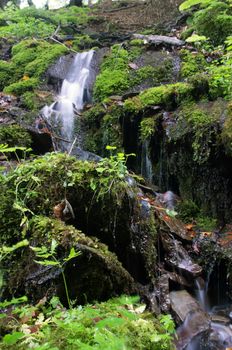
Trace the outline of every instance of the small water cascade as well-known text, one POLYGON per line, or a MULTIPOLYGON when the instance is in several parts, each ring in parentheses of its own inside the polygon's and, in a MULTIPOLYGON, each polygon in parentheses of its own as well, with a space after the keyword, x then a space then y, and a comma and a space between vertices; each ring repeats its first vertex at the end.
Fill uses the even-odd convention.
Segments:
MULTIPOLYGON (((55 101, 49 106, 45 106, 42 111, 43 115, 48 122, 57 132, 59 137, 62 141, 60 146, 63 151, 68 150, 74 138, 75 119, 78 120, 79 112, 83 109, 84 103, 89 102, 91 98, 90 89, 91 82, 93 81, 93 75, 94 73, 91 69, 91 64, 93 59, 94 51, 90 50, 91 51, 76 54, 73 62, 68 71, 67 78, 63 81, 61 90, 55 101)), ((81 146, 81 133, 78 133, 77 138, 77 145, 81 146)))
POLYGON ((141 173, 144 178, 150 183, 152 183, 153 172, 151 158, 150 160, 149 149, 149 141, 147 140, 142 143, 141 162, 141 173))
POLYGON ((203 310, 207 312, 211 309, 210 308, 208 296, 208 281, 205 282, 202 278, 198 277, 194 282, 195 286, 196 299, 200 304, 203 310))
MULTIPOLYGON (((230 310, 232 309, 232 305, 224 305, 212 306, 209 299, 208 292, 209 283, 210 277, 212 269, 208 274, 206 282, 200 277, 194 280, 195 286, 195 290, 196 298, 199 303, 201 307, 209 316, 210 322, 210 326, 208 331, 199 334, 192 339, 185 349, 186 350, 226 350, 232 348, 232 329, 230 317, 230 310)), ((186 332, 190 331, 187 320, 186 320, 180 328, 179 334, 181 335, 181 331, 185 333, 186 337, 186 332)))

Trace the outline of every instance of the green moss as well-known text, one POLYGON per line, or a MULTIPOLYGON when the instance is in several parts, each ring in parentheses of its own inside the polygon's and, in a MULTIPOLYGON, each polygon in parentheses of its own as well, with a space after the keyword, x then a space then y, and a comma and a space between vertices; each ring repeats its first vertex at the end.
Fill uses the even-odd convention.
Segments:
POLYGON ((208 64, 207 63, 203 54, 199 53, 192 53, 187 50, 181 50, 181 57, 182 61, 181 66, 181 77, 186 78, 201 72, 205 70, 208 64))
POLYGON ((201 231, 205 231, 212 232, 217 228, 217 220, 211 217, 203 215, 201 212, 196 218, 196 222, 197 228, 201 230, 201 231))
POLYGON ((14 94, 19 96, 28 91, 32 92, 39 84, 39 80, 51 64, 59 57, 67 52, 67 50, 64 46, 56 44, 51 44, 42 40, 38 41, 34 39, 28 39, 20 42, 12 48, 12 54, 13 56, 10 62, 0 64, 0 75, 3 75, 4 92, 14 94), (9 77, 7 81, 7 76, 9 77))
MULTIPOLYGON (((70 43, 73 49, 77 51, 80 50, 89 49, 96 45, 97 47, 98 42, 94 40, 88 35, 87 34, 85 35, 79 35, 74 37, 76 38, 72 41, 70 43)), ((66 44, 69 44, 69 42, 66 42, 66 44)))
POLYGON ((227 112, 226 120, 225 120, 221 134, 221 139, 224 146, 227 154, 230 155, 232 154, 232 105, 231 101, 228 105, 227 112))
POLYGON ((8 85, 11 80, 13 75, 14 75, 14 68, 11 63, 4 61, 1 60, 0 63, 0 90, 2 91, 4 87, 4 86, 8 85))
POLYGON ((121 94, 129 89, 132 86, 137 82, 132 80, 130 74, 129 62, 133 61, 141 53, 141 49, 137 47, 133 47, 128 50, 121 47, 121 45, 114 45, 109 53, 102 63, 100 73, 97 77, 94 89, 94 96, 96 100, 100 101, 112 95, 121 94))
POLYGON ((203 35, 210 38, 210 39, 214 45, 224 44, 223 43, 227 36, 231 34, 232 28, 232 14, 230 4, 220 1, 214 1, 213 3, 200 10, 195 13, 193 20, 193 28, 196 30, 198 34, 203 35))
POLYGON ((119 151, 121 149, 122 141, 122 132, 120 124, 120 119, 122 115, 122 111, 120 107, 114 104, 108 107, 107 110, 100 104, 97 104, 84 114, 83 123, 86 131, 84 143, 84 148, 90 151, 98 154, 102 156, 106 156, 106 145, 112 145, 116 146, 119 151))
POLYGON ((112 70, 109 68, 107 68, 97 77, 94 90, 94 97, 98 100, 102 100, 105 98, 114 94, 121 94, 129 88, 129 79, 128 72, 123 70, 118 70, 116 69, 112 70))
POLYGON ((201 104, 203 105, 197 105, 192 102, 183 104, 177 114, 177 124, 170 129, 170 135, 173 140, 183 139, 186 135, 192 135, 192 140, 193 160, 198 163, 201 164, 207 161, 211 153, 212 148, 216 141, 216 137, 218 130, 217 122, 220 117, 220 114, 216 105, 214 110, 211 108, 208 112, 207 109, 208 105, 201 104))
POLYGON ((191 200, 184 200, 179 203, 177 208, 178 216, 183 222, 187 223, 191 222, 199 215, 200 211, 199 207, 191 200))
POLYGON ((27 147, 27 148, 31 146, 31 139, 30 135, 25 129, 20 126, 16 124, 11 125, 1 126, 0 131, 0 143, 3 144, 7 144, 8 146, 15 147, 13 146, 27 147))
POLYGON ((175 84, 169 84, 156 87, 145 90, 140 95, 125 101, 124 106, 125 110, 129 112, 138 112, 143 109, 150 106, 161 105, 168 107, 172 106, 179 103, 184 99, 190 97, 192 92, 193 92, 193 88, 190 84, 186 83, 177 83, 175 84))
POLYGON ((36 9, 35 7, 31 7, 20 9, 11 6, 4 11, 0 10, 0 20, 4 20, 4 25, 0 27, 0 37, 21 39, 29 37, 40 38, 46 38, 52 35, 55 31, 58 25, 60 25, 60 34, 71 34, 75 33, 75 25, 86 25, 90 18, 88 15, 90 8, 73 6, 68 8, 64 8, 54 11, 50 11, 42 9, 36 9))
POLYGON ((0 231, 2 234, 1 239, 10 239, 14 237, 15 232, 20 232, 20 222, 22 218, 26 216, 30 217, 32 213, 48 216, 53 214, 53 209, 56 204, 61 202, 64 198, 68 198, 72 204, 73 199, 76 205, 78 205, 76 199, 78 197, 80 201, 79 205, 86 208, 92 206, 101 200, 101 206, 106 205, 108 211, 114 211, 113 203, 119 205, 121 199, 125 194, 127 189, 127 185, 124 178, 126 174, 121 172, 122 169, 126 170, 125 166, 119 167, 121 163, 112 159, 108 159, 104 160, 104 165, 98 167, 96 163, 90 162, 76 161, 75 158, 62 154, 48 154, 43 157, 21 164, 13 172, 2 179, 2 187, 0 205, 0 231), (108 199, 112 205, 107 204, 108 199), (14 221, 14 225, 12 227, 12 221, 14 221))
POLYGON ((155 119, 158 119, 154 116, 155 117, 151 117, 143 119, 140 124, 140 137, 141 141, 144 141, 149 138, 155 133, 157 120, 155 119))
POLYGON ((141 39, 134 39, 130 41, 130 45, 133 46, 143 46, 144 45, 144 41, 141 39))
POLYGON ((20 96, 21 95, 28 91, 34 90, 39 84, 39 80, 35 78, 28 78, 30 79, 20 81, 12 84, 6 87, 5 87, 3 91, 6 93, 20 96))

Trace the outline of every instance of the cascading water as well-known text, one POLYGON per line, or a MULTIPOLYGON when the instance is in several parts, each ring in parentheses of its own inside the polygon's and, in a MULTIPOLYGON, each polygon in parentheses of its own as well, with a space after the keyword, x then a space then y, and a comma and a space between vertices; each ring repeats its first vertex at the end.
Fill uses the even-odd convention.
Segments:
MULTIPOLYGON (((76 54, 75 58, 67 74, 67 78, 63 81, 60 94, 57 96, 56 101, 49 106, 45 106, 41 112, 48 122, 54 129, 59 130, 59 136, 63 141, 60 147, 64 150, 67 150, 72 142, 74 137, 74 129, 75 119, 79 112, 83 109, 84 103, 90 101, 90 87, 93 77, 94 72, 91 68, 91 63, 93 58, 94 52, 93 50, 90 51, 76 54)), ((81 142, 81 137, 79 133, 78 138, 79 147, 81 142)))
POLYGON ((153 171, 152 167, 152 163, 150 159, 149 152, 149 141, 147 140, 143 142, 142 147, 141 167, 141 173, 144 178, 150 183, 152 183, 153 171))

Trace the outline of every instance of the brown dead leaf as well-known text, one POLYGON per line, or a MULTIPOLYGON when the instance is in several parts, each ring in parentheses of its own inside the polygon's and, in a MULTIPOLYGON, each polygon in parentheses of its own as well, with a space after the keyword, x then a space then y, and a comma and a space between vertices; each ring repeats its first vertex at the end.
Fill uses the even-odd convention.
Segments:
POLYGON ((62 220, 63 218, 63 211, 65 207, 65 203, 63 202, 60 203, 53 207, 53 213, 55 218, 62 220))
POLYGON ((185 228, 190 231, 191 231, 194 225, 192 224, 188 224, 184 226, 186 227, 185 228))

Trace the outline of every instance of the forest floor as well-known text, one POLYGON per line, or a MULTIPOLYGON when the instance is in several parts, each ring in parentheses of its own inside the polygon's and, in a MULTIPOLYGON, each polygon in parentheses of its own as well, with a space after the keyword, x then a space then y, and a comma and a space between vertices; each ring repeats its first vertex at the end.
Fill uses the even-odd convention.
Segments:
MULTIPOLYGON (((170 7, 170 1, 164 0, 156 0, 144 2, 145 1, 135 1, 131 0, 133 1, 128 1, 116 3, 112 3, 112 1, 105 1, 100 5, 98 5, 97 14, 98 16, 103 18, 106 22, 114 24, 118 28, 122 31, 131 31, 157 26, 162 23, 163 24, 175 21, 179 14, 178 7, 182 1, 180 0, 173 0, 170 7)), ((96 12, 93 14, 96 15, 96 12)))

